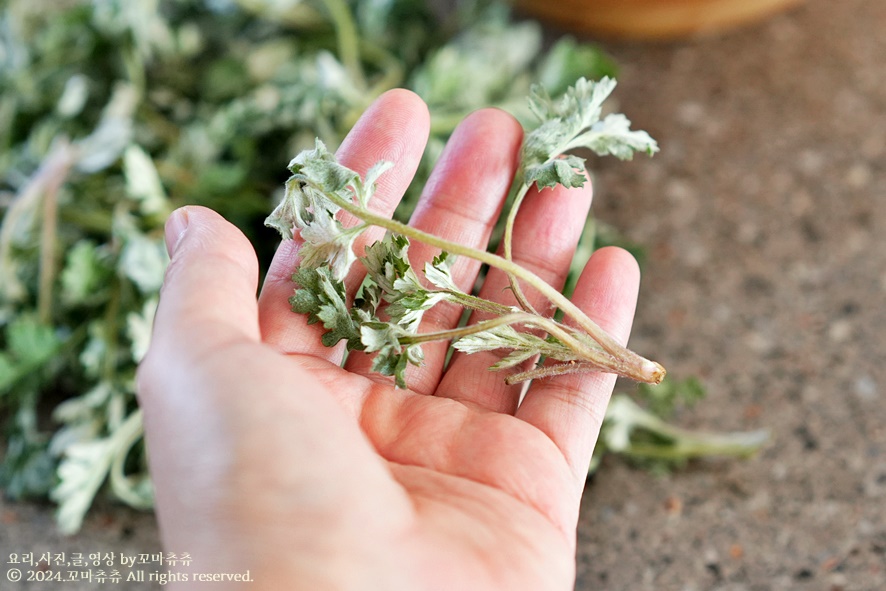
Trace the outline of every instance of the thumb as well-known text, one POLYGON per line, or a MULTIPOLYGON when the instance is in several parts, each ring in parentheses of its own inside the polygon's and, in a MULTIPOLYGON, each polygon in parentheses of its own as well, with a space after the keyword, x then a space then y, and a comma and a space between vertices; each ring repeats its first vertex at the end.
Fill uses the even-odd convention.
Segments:
MULTIPOLYGON (((254 252, 245 236, 218 214, 206 208, 189 206, 174 211, 166 223, 166 243, 171 258, 162 287, 149 350, 139 365, 136 377, 136 390, 144 415, 144 424, 156 494, 156 506, 170 523, 192 523, 194 505, 180 500, 181 492, 194 482, 213 483, 218 477, 214 449, 218 444, 215 389, 209 388, 209 395, 198 388, 212 370, 201 369, 214 355, 238 343, 253 343, 259 339, 256 296, 258 266, 254 252)), ((224 367, 235 368, 236 364, 226 361, 224 367)))
POLYGON ((203 207, 187 206, 173 212, 166 224, 166 242, 171 259, 160 295, 160 302, 156 313, 150 355, 162 351, 162 355, 174 355, 194 359, 213 349, 241 341, 257 342, 260 338, 256 296, 258 277, 258 263, 252 246, 241 232, 215 212, 203 207))
POLYGON ((252 246, 240 231, 215 212, 204 207, 188 206, 175 210, 166 223, 166 245, 171 259, 160 292, 160 302, 154 320, 154 328, 148 353, 140 364, 137 379, 137 390, 144 403, 149 392, 161 389, 170 367, 192 366, 212 352, 240 342, 258 342, 260 338, 256 292, 258 284, 258 263, 252 246))

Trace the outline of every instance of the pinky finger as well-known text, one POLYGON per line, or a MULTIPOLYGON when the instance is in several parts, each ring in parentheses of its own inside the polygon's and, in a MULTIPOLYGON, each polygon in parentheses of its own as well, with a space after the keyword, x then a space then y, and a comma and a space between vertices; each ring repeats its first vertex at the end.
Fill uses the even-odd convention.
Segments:
MULTIPOLYGON (((576 487, 583 486, 593 451, 616 379, 616 375, 600 373, 585 373, 560 376, 534 381, 515 415, 545 433, 561 450, 575 478, 576 487)), ((578 280, 573 301, 593 320, 623 345, 627 342, 635 311, 640 278, 639 266, 630 254, 619 248, 604 248, 594 253, 578 280)))

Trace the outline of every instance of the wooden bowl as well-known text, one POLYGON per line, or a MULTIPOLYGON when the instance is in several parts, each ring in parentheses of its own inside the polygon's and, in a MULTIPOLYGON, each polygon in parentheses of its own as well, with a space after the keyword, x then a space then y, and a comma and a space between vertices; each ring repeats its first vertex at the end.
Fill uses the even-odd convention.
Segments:
POLYGON ((803 0, 514 0, 517 8, 524 13, 562 28, 580 32, 599 34, 603 36, 638 39, 668 39, 717 32, 761 19, 774 13, 800 3, 803 0))

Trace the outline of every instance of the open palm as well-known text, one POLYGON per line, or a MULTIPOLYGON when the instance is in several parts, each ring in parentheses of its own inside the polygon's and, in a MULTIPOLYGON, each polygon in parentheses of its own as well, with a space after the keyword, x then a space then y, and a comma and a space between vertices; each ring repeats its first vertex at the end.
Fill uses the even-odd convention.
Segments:
MULTIPOLYGON (((192 207, 176 212, 166 228, 172 259, 162 294, 151 348, 138 376, 162 536, 167 550, 192 554, 192 573, 250 571, 250 589, 569 589, 573 586, 575 530, 584 477, 614 379, 600 374, 558 377, 533 383, 525 393, 488 369, 496 353, 447 356, 446 343, 426 344, 424 366, 410 369, 408 391, 395 389, 390 380, 370 373, 371 356, 353 352, 342 365, 343 350, 320 345, 318 328, 290 311, 287 301, 293 290, 290 276, 298 258, 298 241, 283 242, 256 301, 257 265, 251 246, 236 229, 209 210, 192 207)), ((522 133, 518 123, 500 111, 475 112, 455 131, 426 188, 410 223, 428 232, 477 247, 485 247, 515 172, 522 133)), ((363 116, 338 152, 339 161, 362 174, 379 159, 397 163, 382 179, 371 207, 377 212, 392 212, 417 168, 428 134, 428 112, 420 99, 404 90, 384 94, 363 116)), ((592 199, 587 188, 547 190, 527 198, 516 224, 514 258, 556 287, 563 284, 592 199)), ((634 260, 622 250, 606 249, 596 252, 579 279, 573 300, 616 338, 627 340, 640 276, 634 260)), ((420 332, 452 328, 460 321, 460 309, 439 307, 426 313, 420 332)), ((491 270, 480 289, 482 297, 511 304, 506 276, 491 270)), ((469 292, 480 270, 475 261, 458 260, 451 271, 456 282, 469 292)), ((409 255, 418 268, 438 252, 414 242, 409 255)), ((534 307, 546 309, 546 301, 527 293, 534 307)), ((382 236, 368 232, 357 249, 382 236)))

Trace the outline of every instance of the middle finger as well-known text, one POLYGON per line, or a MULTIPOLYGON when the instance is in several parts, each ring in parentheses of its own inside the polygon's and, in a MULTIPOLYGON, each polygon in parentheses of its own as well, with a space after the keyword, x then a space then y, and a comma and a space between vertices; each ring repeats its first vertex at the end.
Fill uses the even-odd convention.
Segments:
MULTIPOLYGON (((580 237, 583 231, 592 199, 591 183, 587 181, 583 187, 568 189, 560 185, 540 191, 534 188, 528 193, 515 221, 513 237, 513 260, 556 288, 562 290, 580 237)), ((522 385, 507 385, 504 381, 507 370, 492 373, 488 368, 501 359, 506 352, 487 351, 470 354, 455 353, 437 394, 476 404, 497 412, 513 413, 516 409, 522 385)), ((505 273, 497 269, 491 269, 480 292, 480 297, 510 306, 517 304, 505 273)), ((540 293, 521 282, 524 294, 531 305, 544 316, 552 312, 550 303, 540 293)), ((469 322, 472 324, 488 318, 484 314, 474 313, 469 322)))
MULTIPOLYGON (((411 226, 444 239, 476 248, 485 249, 515 174, 523 132, 519 123, 511 115, 496 109, 484 109, 471 114, 454 131, 430 177, 410 221, 411 226)), ((421 367, 409 367, 406 381, 414 392, 429 394, 435 390, 440 379, 449 342, 437 341, 423 345, 424 363, 421 367)), ((462 309, 444 302, 425 312, 419 329, 420 333, 434 332, 456 327, 462 309)), ((464 291, 470 292, 481 264, 466 257, 459 257, 451 268, 452 279, 464 291)), ((414 271, 421 277, 425 264, 438 255, 440 250, 417 241, 410 241, 409 258, 414 271)), ((352 353, 346 364, 347 369, 362 374, 369 373, 372 360, 370 355, 352 353)))

